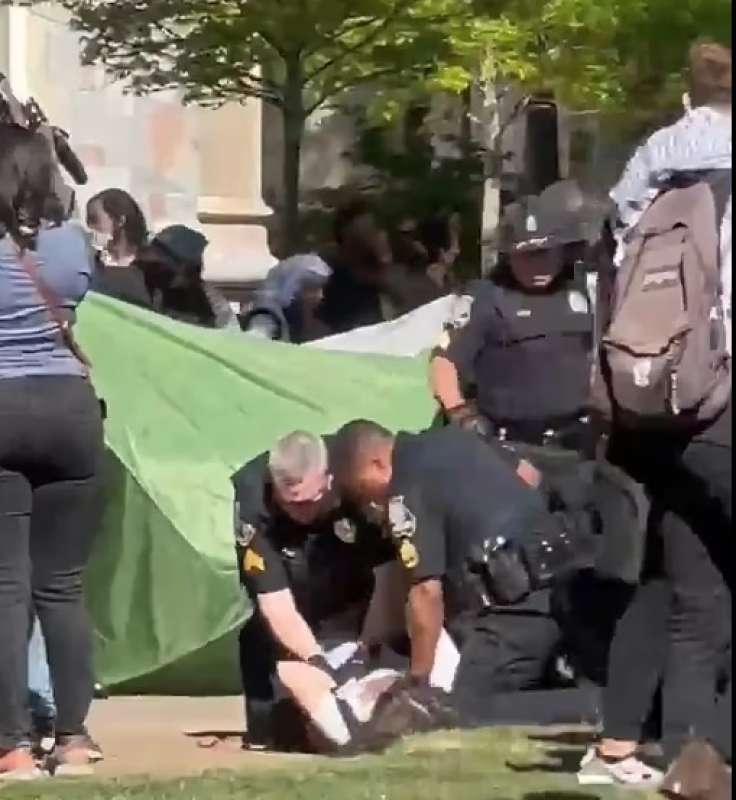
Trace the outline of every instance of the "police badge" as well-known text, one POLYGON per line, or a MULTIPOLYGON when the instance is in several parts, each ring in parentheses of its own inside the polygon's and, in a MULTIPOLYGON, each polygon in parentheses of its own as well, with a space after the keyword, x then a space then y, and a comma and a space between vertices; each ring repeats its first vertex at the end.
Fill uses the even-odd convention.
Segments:
POLYGON ((350 519, 344 518, 339 520, 335 521, 333 529, 335 536, 341 541, 346 544, 355 544, 357 536, 357 529, 354 523, 350 519))

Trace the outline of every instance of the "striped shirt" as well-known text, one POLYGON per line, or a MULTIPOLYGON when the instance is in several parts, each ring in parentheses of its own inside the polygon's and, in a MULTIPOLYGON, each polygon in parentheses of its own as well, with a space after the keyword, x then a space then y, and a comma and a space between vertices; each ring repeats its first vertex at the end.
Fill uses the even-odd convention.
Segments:
MULTIPOLYGON (((611 192, 611 197, 616 204, 622 234, 635 225, 657 196, 660 188, 674 173, 732 168, 732 119, 730 111, 723 111, 703 106, 687 112, 676 124, 655 132, 643 146, 638 149, 627 166, 621 179, 611 192)), ((729 347, 731 353, 732 279, 731 273, 732 257, 732 199, 730 197, 721 226, 721 269, 723 298, 729 347)))
MULTIPOLYGON (((83 375, 83 368, 64 343, 47 307, 21 263, 15 243, 7 234, 0 241, 0 379, 47 375, 83 375)), ((59 227, 42 230, 38 233, 36 250, 29 252, 29 257, 35 261, 42 279, 51 292, 60 299, 62 315, 73 321, 76 307, 87 293, 93 269, 92 257, 84 232, 75 223, 67 223, 59 227)))

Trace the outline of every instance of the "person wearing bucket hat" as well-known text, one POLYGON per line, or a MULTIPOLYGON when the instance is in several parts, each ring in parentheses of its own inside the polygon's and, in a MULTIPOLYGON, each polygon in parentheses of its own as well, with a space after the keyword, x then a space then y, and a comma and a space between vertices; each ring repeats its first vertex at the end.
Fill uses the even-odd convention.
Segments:
POLYGON ((152 298, 154 310, 180 321, 211 328, 238 327, 237 319, 224 298, 212 287, 203 280, 203 260, 208 241, 203 234, 184 225, 172 225, 161 230, 141 252, 136 263, 145 276, 145 283, 152 298))

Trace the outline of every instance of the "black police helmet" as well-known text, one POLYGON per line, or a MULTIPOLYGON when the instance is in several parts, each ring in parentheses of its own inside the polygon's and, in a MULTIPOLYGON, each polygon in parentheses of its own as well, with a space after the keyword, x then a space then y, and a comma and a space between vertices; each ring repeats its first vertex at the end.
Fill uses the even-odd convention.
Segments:
POLYGON ((501 251, 507 253, 550 250, 587 241, 589 237, 589 216, 584 196, 574 180, 557 181, 538 196, 530 195, 508 206, 501 222, 501 251))

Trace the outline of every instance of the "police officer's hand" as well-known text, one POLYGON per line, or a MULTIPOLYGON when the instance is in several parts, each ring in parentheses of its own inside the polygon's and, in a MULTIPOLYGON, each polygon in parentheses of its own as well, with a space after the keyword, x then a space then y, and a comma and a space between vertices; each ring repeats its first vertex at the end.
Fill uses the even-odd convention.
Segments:
POLYGON ((390 698, 396 698, 402 695, 408 697, 419 707, 424 709, 428 718, 429 727, 453 727, 457 722, 455 713, 448 703, 448 696, 444 691, 431 685, 428 678, 421 678, 407 673, 396 681, 383 696, 384 702, 390 698))
POLYGON ((474 403, 465 403, 452 409, 446 410, 446 415, 450 423, 477 435, 482 438, 489 438, 492 433, 491 427, 488 421, 478 410, 474 403))

